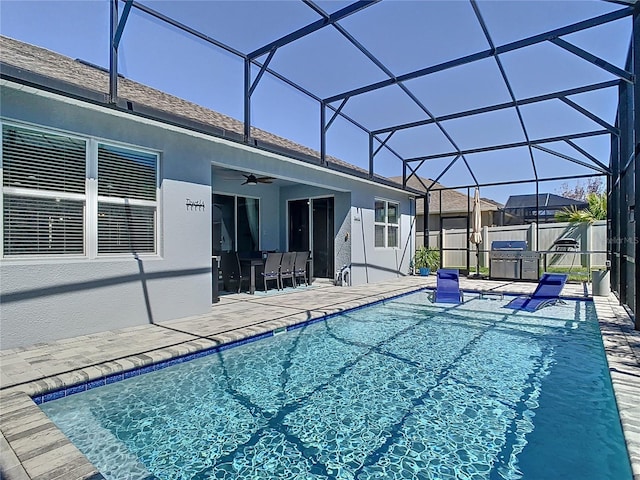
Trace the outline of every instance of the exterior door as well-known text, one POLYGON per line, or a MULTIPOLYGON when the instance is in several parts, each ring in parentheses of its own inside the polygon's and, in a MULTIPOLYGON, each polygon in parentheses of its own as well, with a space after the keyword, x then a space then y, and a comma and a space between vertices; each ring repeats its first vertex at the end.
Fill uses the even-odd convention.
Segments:
POLYGON ((334 265, 335 261, 334 256, 334 201, 332 197, 312 199, 294 200, 289 202, 288 247, 290 251, 311 251, 312 276, 320 278, 333 278, 335 273, 334 265))
POLYGON ((312 246, 313 270, 314 277, 325 278, 334 278, 334 200, 332 197, 327 198, 312 199, 313 224, 312 222, 312 237, 313 241, 312 246))

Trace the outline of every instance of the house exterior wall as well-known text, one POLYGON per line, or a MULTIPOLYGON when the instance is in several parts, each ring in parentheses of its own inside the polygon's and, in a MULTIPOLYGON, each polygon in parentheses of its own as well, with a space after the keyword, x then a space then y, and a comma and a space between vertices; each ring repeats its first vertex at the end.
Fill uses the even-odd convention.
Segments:
POLYGON ((372 185, 368 188, 353 192, 351 212, 352 225, 351 229, 352 247, 351 270, 353 284, 358 284, 383 281, 409 274, 409 266, 415 250, 415 234, 413 221, 415 205, 401 192, 396 193, 372 185), (387 200, 400 203, 400 235, 398 248, 375 248, 374 227, 374 205, 375 199, 387 200))
POLYGON ((3 258, 0 267, 2 302, 2 323, 0 347, 4 349, 45 341, 149 323, 206 312, 211 307, 211 289, 210 164, 215 155, 208 142, 70 104, 41 96, 2 87, 0 100, 2 117, 6 120, 25 122, 44 128, 60 129, 75 134, 128 144, 160 152, 159 237, 158 255, 142 255, 137 259, 130 255, 90 258, 41 257, 21 260, 3 258), (187 211, 185 200, 204 201, 205 209, 187 211))
POLYGON ((0 115, 4 121, 20 123, 38 129, 50 129, 88 138, 156 151, 159 155, 158 254, 85 257, 43 256, 19 259, 7 257, 0 262, 2 326, 0 333, 0 349, 6 349, 114 329, 130 327, 209 312, 211 304, 211 193, 234 194, 261 197, 261 248, 284 250, 286 246, 286 201, 291 198, 333 195, 335 202, 335 258, 336 272, 344 264, 351 264, 353 284, 377 281, 407 273, 413 250, 412 212, 407 194, 314 166, 283 161, 281 156, 223 140, 211 140, 201 135, 159 125, 153 121, 136 119, 122 113, 26 88, 20 90, 3 87, 0 91, 0 115), (375 249, 373 223, 375 197, 399 202, 401 211, 400 248, 375 249), (274 189, 267 185, 253 186, 251 193, 237 185, 217 179, 212 175, 212 164, 278 177, 305 184, 291 189, 274 189), (204 208, 188 209, 189 200, 201 203, 204 208))

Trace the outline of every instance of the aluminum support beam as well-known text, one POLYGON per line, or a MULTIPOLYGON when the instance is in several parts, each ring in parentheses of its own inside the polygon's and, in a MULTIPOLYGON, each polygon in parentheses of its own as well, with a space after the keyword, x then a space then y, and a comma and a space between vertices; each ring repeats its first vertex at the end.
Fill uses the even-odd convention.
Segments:
POLYGON ((113 45, 118 48, 131 8, 133 4, 133 0, 125 0, 125 6, 121 15, 114 35, 113 36, 113 45))
POLYGON ((372 178, 374 174, 374 151, 373 153, 374 145, 374 137, 370 133, 369 138, 369 177, 372 178))
MULTIPOLYGON (((429 160, 449 157, 460 154, 465 154, 465 155, 512 148, 525 147, 529 145, 529 142, 524 141, 485 147, 465 150, 461 152, 450 152, 426 156, 404 159, 408 162, 415 162, 425 160, 429 160)), ((585 138, 595 136, 609 134, 609 132, 605 130, 596 130, 598 131, 593 131, 555 137, 550 137, 531 141, 530 144, 532 145, 562 141, 569 139, 585 138)))
MULTIPOLYGON (((331 22, 332 26, 384 73, 390 78, 394 78, 393 72, 388 68, 374 55, 359 42, 340 25, 335 22, 331 22)), ((434 120, 438 128, 456 150, 460 150, 458 146, 446 129, 435 119, 435 117, 423 103, 403 84, 398 84, 402 90, 429 118, 434 120)), ((374 162, 375 156, 381 148, 385 146, 392 133, 382 142, 380 147, 374 151, 372 157, 370 157, 370 175, 373 176, 374 162)), ((309 0, 304 2, 313 7, 316 12, 322 15, 327 21, 331 21, 331 16, 309 0)), ((466 159, 463 156, 463 160, 472 178, 476 181, 476 178, 466 159)))
POLYGON ((609 169, 603 169, 599 167, 590 164, 561 153, 538 145, 532 145, 532 148, 542 151, 563 159, 571 162, 585 167, 599 172, 603 174, 608 174, 610 173, 609 169))
POLYGON ((120 40, 124 32, 124 28, 126 24, 129 17, 129 12, 131 12, 131 8, 133 5, 133 0, 125 0, 124 4, 124 8, 122 11, 122 15, 120 15, 120 20, 118 23, 118 28, 116 28, 116 32, 113 36, 113 43, 117 49, 120 44, 120 40))
POLYGON ((244 127, 244 141, 249 142, 251 135, 251 103, 250 99, 251 83, 251 63, 247 58, 244 61, 244 127))
POLYGON ((169 24, 206 42, 245 59, 247 58, 245 54, 221 42, 216 40, 211 37, 188 26, 169 17, 134 0, 133 3, 133 7, 157 19, 169 24))
POLYGON ((415 169, 411 167, 412 166, 405 162, 403 162, 403 171, 406 176, 406 170, 408 169, 411 170, 411 174, 407 177, 406 177, 406 181, 403 184, 403 186, 406 186, 406 182, 412 178, 410 177, 415 177, 422 187, 426 190, 429 188, 427 186, 422 179, 417 173, 417 168, 415 169))
MULTIPOLYGON (((526 180, 515 180, 487 183, 482 183, 470 185, 467 184, 442 188, 431 188, 430 191, 453 190, 457 190, 472 187, 489 187, 509 185, 515 185, 535 183, 536 179, 528 179, 526 180)), ((556 181, 571 180, 591 178, 602 177, 602 174, 586 174, 582 175, 576 175, 552 177, 539 178, 537 181, 541 183, 549 181, 556 181)))
MULTIPOLYGON (((496 52, 494 59, 498 67, 513 104, 515 105, 515 109, 519 120, 520 125, 526 140, 530 159, 535 179, 537 180, 538 176, 535 160, 532 149, 528 132, 513 90, 498 54, 496 52)), ((489 44, 492 50, 496 50, 495 45, 491 37, 488 29, 475 0, 470 0, 475 14, 489 44)))
POLYGON ((638 80, 640 73, 640 6, 636 3, 634 7, 633 24, 633 36, 632 40, 633 50, 633 63, 632 68, 636 81, 633 86, 633 104, 634 108, 633 129, 633 135, 634 141, 632 153, 635 159, 633 169, 634 180, 633 205, 633 225, 629 225, 630 232, 635 240, 634 249, 633 267, 634 273, 634 284, 632 288, 633 302, 633 307, 635 315, 635 329, 640 331, 640 315, 638 315, 638 303, 640 300, 640 242, 637 241, 640 233, 640 170, 638 167, 638 158, 640 155, 640 87, 638 80))
POLYGON ((334 112, 334 113, 330 119, 327 123, 325 131, 327 131, 335 120, 340 114, 342 110, 346 104, 348 100, 349 99, 345 99, 334 112))
POLYGON ((248 93, 250 97, 252 95, 260 80, 267 69, 269 64, 275 54, 276 50, 275 48, 270 51, 268 57, 260 68, 258 73, 252 83, 248 93))
POLYGON ((586 157, 605 171, 612 172, 610 168, 601 162, 595 157, 575 143, 568 139, 563 140, 573 148, 580 153, 586 157))
POLYGON ((634 77, 631 73, 619 68, 616 66, 560 38, 554 38, 549 40, 560 47, 603 69, 629 83, 634 83, 634 77))
POLYGON ((118 92, 118 47, 115 38, 118 27, 118 22, 119 18, 118 11, 118 0, 111 0, 110 5, 110 47, 109 80, 109 103, 115 104, 117 102, 118 92))
MULTIPOLYGON (((318 30, 326 26, 330 25, 359 11, 381 1, 382 0, 367 0, 355 2, 325 18, 320 19, 278 39, 255 50, 246 56, 250 59, 255 59, 268 52, 274 48, 278 48, 293 42, 318 30)), ((304 2, 308 4, 311 2, 304 2)))
POLYGON ((559 97, 559 100, 586 116, 590 119, 597 123, 601 126, 609 131, 614 135, 620 135, 619 129, 616 128, 596 115, 571 100, 564 97, 559 97))
POLYGON ((488 58, 494 55, 510 52, 515 50, 547 41, 557 37, 570 34, 627 17, 633 13, 633 9, 629 7, 583 21, 510 43, 453 60, 398 76, 391 79, 385 80, 325 98, 325 102, 330 103, 349 97, 365 93, 399 83, 434 73, 488 58))
MULTIPOLYGON (((428 193, 432 188, 446 173, 455 163, 461 156, 462 155, 456 155, 454 159, 449 163, 437 177, 433 182, 427 189, 428 193)), ((478 183, 476 180, 476 185, 477 187, 478 183)))
MULTIPOLYGON (((507 102, 485 107, 478 108, 436 117, 436 120, 441 122, 506 109, 513 108, 517 105, 523 105, 536 103, 589 92, 609 88, 616 87, 620 84, 620 80, 613 80, 576 88, 565 90, 558 92, 517 100, 517 102, 507 102)), ((372 134, 380 134, 395 130, 399 130, 418 127, 434 123, 433 119, 424 120, 406 123, 380 129, 373 130, 372 134)))
POLYGON ((326 133, 328 126, 326 123, 326 104, 323 102, 321 102, 320 107, 320 124, 321 128, 320 135, 320 161, 321 165, 326 165, 326 133))

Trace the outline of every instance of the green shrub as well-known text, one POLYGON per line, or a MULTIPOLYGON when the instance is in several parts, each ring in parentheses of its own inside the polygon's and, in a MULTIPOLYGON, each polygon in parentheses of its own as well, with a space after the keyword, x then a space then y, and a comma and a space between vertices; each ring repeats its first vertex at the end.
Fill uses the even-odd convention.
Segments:
POLYGON ((440 264, 440 250, 433 248, 429 248, 422 246, 416 250, 414 260, 414 265, 416 269, 423 268, 428 268, 434 271, 438 269, 440 264))

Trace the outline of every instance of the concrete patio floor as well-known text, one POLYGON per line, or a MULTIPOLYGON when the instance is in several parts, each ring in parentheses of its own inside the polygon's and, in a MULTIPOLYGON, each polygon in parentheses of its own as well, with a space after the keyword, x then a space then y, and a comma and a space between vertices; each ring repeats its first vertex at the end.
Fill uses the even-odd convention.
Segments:
MULTIPOLYGON (((44 414, 31 398, 67 387, 142 367, 327 315, 435 285, 435 276, 425 277, 403 277, 393 281, 350 287, 336 287, 328 283, 317 282, 312 288, 300 288, 278 295, 223 295, 207 314, 186 318, 72 338, 25 348, 0 351, 0 472, 5 480, 40 479, 103 479, 97 470, 44 414)), ((640 480, 640 407, 636 405, 640 394, 640 334, 634 331, 632 321, 614 296, 594 297, 615 393, 635 479, 640 480)), ((484 280, 461 278, 461 288, 468 290, 519 293, 531 293, 536 283, 484 280)), ((562 295, 574 297, 590 296, 585 284, 566 284, 562 295)))

